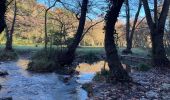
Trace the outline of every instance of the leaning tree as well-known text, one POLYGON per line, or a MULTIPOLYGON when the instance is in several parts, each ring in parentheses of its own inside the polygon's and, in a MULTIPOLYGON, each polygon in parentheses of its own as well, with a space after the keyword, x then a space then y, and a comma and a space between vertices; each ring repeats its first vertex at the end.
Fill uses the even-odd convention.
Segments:
POLYGON ((132 80, 131 79, 127 72, 126 71, 123 67, 121 63, 119 58, 117 49, 116 47, 114 35, 115 31, 115 25, 117 21, 117 19, 119 15, 119 13, 123 4, 124 0, 109 0, 110 6, 108 11, 107 12, 105 19, 105 49, 108 63, 110 71, 114 79, 118 81, 128 82, 132 80))
POLYGON ((82 38, 82 37, 84 30, 86 19, 86 15, 87 13, 89 0, 82 0, 81 10, 81 14, 79 19, 79 23, 76 34, 75 34, 73 42, 72 41, 71 45, 68 46, 68 49, 66 53, 62 55, 61 56, 59 59, 60 60, 60 64, 63 65, 70 65, 73 61, 75 57, 75 53, 76 49, 78 46, 82 38))

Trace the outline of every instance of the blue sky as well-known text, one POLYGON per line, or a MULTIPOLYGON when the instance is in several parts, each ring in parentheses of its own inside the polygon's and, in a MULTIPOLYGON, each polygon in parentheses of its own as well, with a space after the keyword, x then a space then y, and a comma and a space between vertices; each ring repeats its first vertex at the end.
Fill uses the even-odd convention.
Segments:
MULTIPOLYGON (((121 12, 119 19, 123 21, 125 21, 125 19, 126 18, 120 16, 126 16, 125 15, 125 11, 123 7, 121 11, 121 12)), ((133 6, 133 9, 135 10, 131 10, 131 18, 134 18, 136 11, 138 6, 133 6)), ((139 18, 143 18, 145 15, 143 7, 142 7, 139 18)), ((45 1, 47 6, 47 1, 49 0, 38 0, 36 1, 42 4, 45 4, 45 1)), ((92 9, 97 13, 101 13, 106 12, 99 9, 92 9)), ((97 16, 93 14, 90 14, 89 12, 88 16, 93 19, 95 19, 97 16)), ((68 2, 72 0, 66 0, 70 5, 75 4, 71 2, 68 2)), ((56 7, 60 7, 62 6, 58 3, 57 2, 56 7)), ((50 0, 53 1, 55 0, 50 0)), ((65 1, 65 0, 61 0, 64 1, 65 1)), ((107 6, 106 3, 105 5, 107 6)), ((53 4, 52 2, 51 4, 53 4)), ((78 10, 78 9, 77 8, 77 10, 78 10)))

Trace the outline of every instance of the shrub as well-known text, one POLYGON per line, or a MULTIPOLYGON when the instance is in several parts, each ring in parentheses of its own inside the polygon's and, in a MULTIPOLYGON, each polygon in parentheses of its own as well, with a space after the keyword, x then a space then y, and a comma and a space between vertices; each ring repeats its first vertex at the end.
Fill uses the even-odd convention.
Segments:
POLYGON ((45 51, 43 50, 39 51, 33 55, 29 64, 28 65, 28 66, 27 70, 28 70, 36 72, 51 72, 56 70, 59 66, 56 60, 56 57, 58 53, 57 51, 53 49, 54 50, 49 50, 45 51))
POLYGON ((109 71, 105 69, 101 69, 101 71, 96 73, 96 74, 93 79, 95 81, 97 81, 102 82, 103 81, 108 82, 112 81, 110 79, 111 75, 110 71, 109 71))
POLYGON ((60 51, 55 49, 50 49, 52 50, 46 50, 48 51, 41 50, 35 53, 31 58, 31 60, 29 64, 28 63, 28 67, 27 70, 35 72, 41 72, 39 73, 46 72, 57 72, 59 74, 72 74, 74 73, 74 69, 70 67, 67 67, 61 66, 58 60, 58 56, 62 53, 60 51))
POLYGON ((51 72, 55 70, 56 69, 56 65, 55 62, 45 58, 40 59, 32 60, 28 65, 28 66, 27 70, 31 71, 40 72, 51 72))
POLYGON ((35 53, 35 54, 30 58, 34 60, 35 59, 39 59, 46 58, 50 60, 55 60, 57 56, 59 53, 59 51, 54 49, 49 49, 46 51, 44 50, 40 50, 35 53))
POLYGON ((18 58, 18 56, 16 52, 14 51, 9 51, 4 50, 0 51, 0 61, 4 61, 17 60, 18 58))

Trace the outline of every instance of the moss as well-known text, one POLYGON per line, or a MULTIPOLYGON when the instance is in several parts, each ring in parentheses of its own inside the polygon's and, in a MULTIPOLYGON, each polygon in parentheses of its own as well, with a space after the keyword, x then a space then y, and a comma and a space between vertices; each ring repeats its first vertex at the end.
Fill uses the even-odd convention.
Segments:
POLYGON ((18 54, 14 51, 10 51, 2 50, 0 53, 0 61, 6 61, 17 60, 18 58, 18 54))

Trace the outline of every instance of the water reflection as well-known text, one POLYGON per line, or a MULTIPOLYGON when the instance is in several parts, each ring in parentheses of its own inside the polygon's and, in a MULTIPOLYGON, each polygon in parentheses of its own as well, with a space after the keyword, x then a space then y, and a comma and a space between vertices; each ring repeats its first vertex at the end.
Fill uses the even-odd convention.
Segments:
MULTIPOLYGON (((86 83, 91 81, 97 71, 98 72, 102 70, 100 69, 104 68, 109 69, 107 64, 103 61, 101 61, 97 63, 92 65, 85 63, 81 63, 76 69, 78 72, 79 70, 81 74, 75 80, 71 80, 69 84, 65 84, 59 79, 59 75, 55 73, 49 73, 43 74, 31 73, 25 70, 29 61, 30 60, 24 59, 20 59, 16 62, 7 62, 0 65, 0 69, 8 71, 9 75, 8 76, 4 78, 0 77, 0 83, 3 87, 0 92, 0 97, 11 97, 12 95, 13 100, 86 100, 87 98, 87 93, 83 90, 81 88, 81 84, 86 83)), ((127 70, 128 66, 125 65, 124 66, 127 70)))
POLYGON ((16 62, 7 62, 0 65, 0 69, 8 71, 9 75, 5 78, 0 77, 0 84, 3 86, 1 90, 0 91, 0 98, 3 97, 12 97, 13 99, 14 100, 86 100, 87 98, 87 93, 83 90, 81 89, 81 85, 77 83, 73 80, 69 85, 65 84, 59 79, 59 75, 58 75, 55 73, 51 73, 41 74, 31 73, 25 70, 29 61, 30 60, 23 59, 21 59, 16 62))
MULTIPOLYGON (((95 73, 101 71, 101 69, 104 69, 109 70, 108 63, 104 61, 99 61, 101 62, 98 62, 94 64, 83 63, 79 64, 76 68, 76 70, 82 73, 95 73)), ((134 70, 131 66, 124 64, 122 64, 124 69, 129 72, 134 72, 134 70)))
POLYGON ((110 69, 108 68, 108 64, 104 61, 101 61, 99 62, 98 62, 94 64, 82 63, 77 66, 76 70, 82 73, 95 73, 101 71, 102 68, 110 69))

